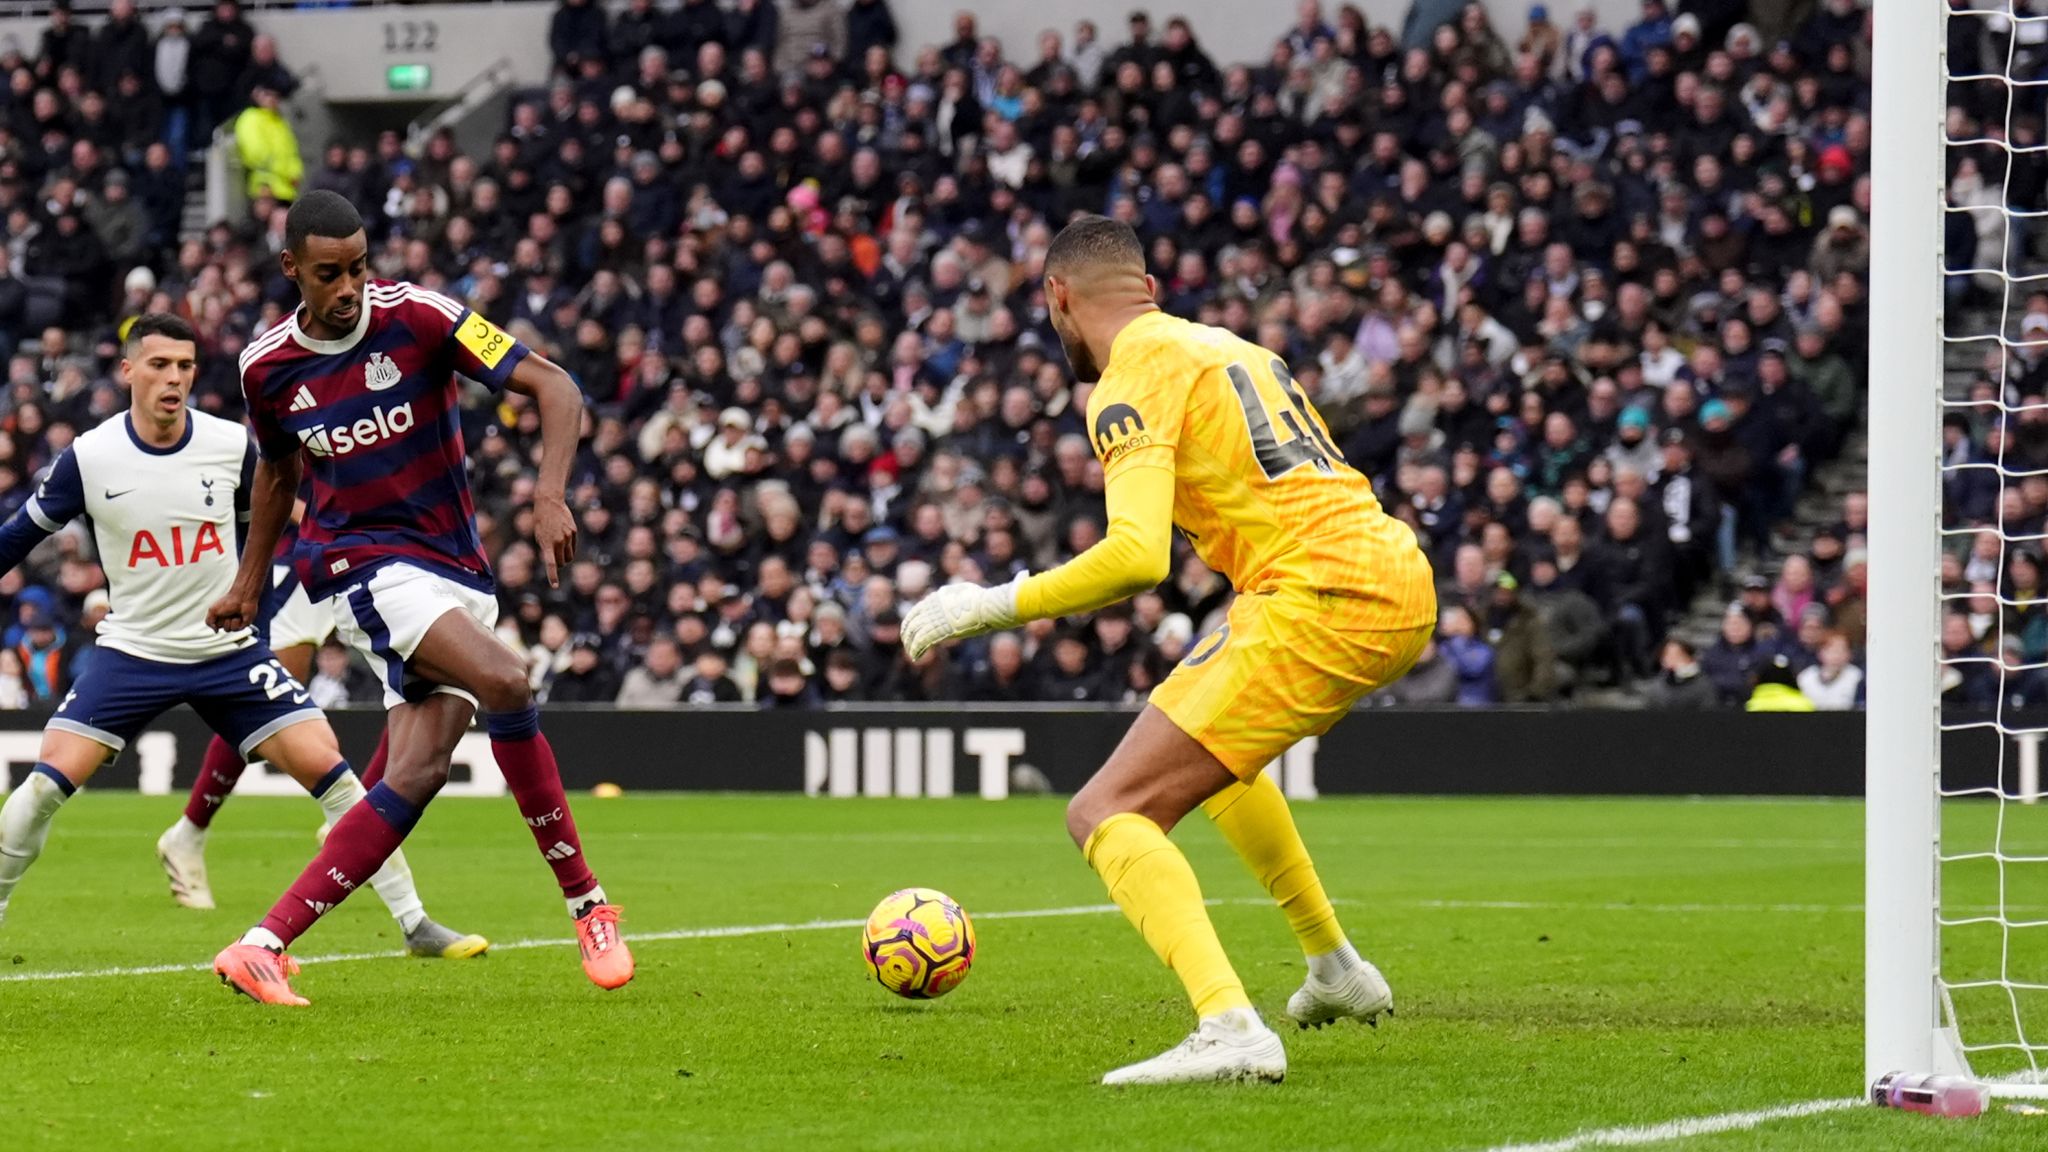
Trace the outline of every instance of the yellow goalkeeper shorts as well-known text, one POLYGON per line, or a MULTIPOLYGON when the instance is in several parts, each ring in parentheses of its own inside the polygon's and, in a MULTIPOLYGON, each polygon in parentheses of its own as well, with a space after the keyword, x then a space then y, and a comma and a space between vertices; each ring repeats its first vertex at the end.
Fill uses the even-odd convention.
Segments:
POLYGON ((1327 732, 1361 697, 1403 676, 1419 658, 1433 632, 1433 624, 1392 631, 1346 628, 1347 623, 1384 607, 1334 593, 1283 591, 1264 595, 1240 595, 1228 610, 1226 626, 1203 640, 1153 692, 1148 700, 1241 780, 1249 780, 1298 740, 1327 732))

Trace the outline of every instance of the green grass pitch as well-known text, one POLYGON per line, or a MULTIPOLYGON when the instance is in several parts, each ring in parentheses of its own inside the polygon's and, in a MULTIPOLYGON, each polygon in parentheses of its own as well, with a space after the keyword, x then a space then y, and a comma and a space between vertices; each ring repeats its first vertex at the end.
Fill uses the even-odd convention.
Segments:
MULTIPOLYGON (((15 1149, 940 1149, 1479 1149, 1854 1094, 1861 1059, 1861 807, 1843 802, 1332 799, 1297 806, 1300 824, 1353 937, 1392 979, 1400 1012, 1388 1025, 1298 1032, 1279 1018, 1301 963, 1283 922, 1199 815, 1178 832, 1259 1009, 1282 1028, 1292 1062, 1286 1084, 1108 1091, 1093 1082, 1106 1069, 1173 1045, 1192 1025, 1178 985, 1144 948, 1065 839, 1057 800, 839 801, 790 797, 644 797, 580 802, 578 816, 593 860, 638 938, 639 979, 613 995, 587 985, 568 946, 528 946, 461 963, 374 959, 309 964, 298 982, 311 1010, 266 1010, 229 994, 204 970, 104 976, 104 968, 203 964, 262 910, 311 853, 315 806, 300 800, 237 799, 217 822, 209 859, 221 911, 195 914, 170 903, 153 858, 153 836, 178 813, 176 799, 87 793, 68 806, 0 932, 0 1147, 15 1149), (945 889, 978 916, 978 966, 959 992, 929 1005, 890 998, 862 970, 853 927, 805 928, 809 920, 858 921, 886 891, 913 883, 945 889)), ((433 809, 408 848, 431 913, 502 943, 567 939, 570 925, 509 801, 449 800, 433 809)), ((1980 1149, 2048 1146, 2048 1121, 1994 1107, 1992 1116, 1951 1122, 1858 1107, 1694 1139, 1687 1149, 1980 1149)), ((390 950, 397 933, 365 892, 300 944, 303 956, 390 950)), ((2048 920, 2047 862, 2005 868, 2008 900, 2048 920)), ((2002 834, 2008 851, 2048 851, 2048 810, 2007 808, 2002 834)), ((1950 814, 1951 847, 1993 842, 1997 809, 1982 804, 1950 814)), ((2048 977, 2048 928, 2012 932, 2011 964, 2048 977)), ((1950 964, 1997 965, 2003 939, 1957 931, 1950 964)), ((1997 868, 1951 875, 1951 906, 1990 899, 1997 868)), ((2036 1041, 2048 1028, 2046 1003, 2032 1005, 2036 1041)))

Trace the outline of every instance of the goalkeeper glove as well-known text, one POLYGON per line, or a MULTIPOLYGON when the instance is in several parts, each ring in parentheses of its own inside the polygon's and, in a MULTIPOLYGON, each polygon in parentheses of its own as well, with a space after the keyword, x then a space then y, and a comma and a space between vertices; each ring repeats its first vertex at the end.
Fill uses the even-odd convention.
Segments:
POLYGON ((1021 573, 1007 585, 991 588, 962 583, 949 584, 931 593, 913 607, 902 622, 900 638, 911 661, 920 660, 925 653, 943 642, 1014 628, 1021 623, 1016 606, 1018 589, 1027 574, 1021 573))

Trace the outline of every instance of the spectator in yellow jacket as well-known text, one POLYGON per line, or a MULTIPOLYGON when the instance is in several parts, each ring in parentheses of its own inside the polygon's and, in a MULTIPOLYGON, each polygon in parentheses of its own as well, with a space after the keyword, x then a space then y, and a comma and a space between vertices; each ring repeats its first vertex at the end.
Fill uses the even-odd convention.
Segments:
POLYGON ((1796 672, 1790 659, 1785 654, 1777 654, 1759 665, 1755 674, 1755 686, 1744 708, 1751 712, 1815 712, 1817 707, 1796 687, 1796 672))
POLYGON ((259 83, 252 91, 252 104, 237 117, 233 128, 238 155, 247 176, 247 192, 252 199, 268 192, 281 202, 289 203, 295 199, 304 168, 295 132, 280 110, 281 95, 273 88, 259 83))

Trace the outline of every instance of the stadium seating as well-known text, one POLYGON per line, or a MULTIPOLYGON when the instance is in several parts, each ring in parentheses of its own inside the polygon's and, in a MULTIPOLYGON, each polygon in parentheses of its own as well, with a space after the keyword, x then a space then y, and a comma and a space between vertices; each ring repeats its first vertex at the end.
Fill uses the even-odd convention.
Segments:
MULTIPOLYGON (((240 412, 235 355, 293 305, 273 260, 292 187, 337 189, 365 210, 378 275, 413 280, 467 301, 572 371, 590 399, 590 434, 572 480, 583 556, 558 591, 541 581, 521 515, 538 441, 534 414, 480 390, 467 414, 481 526, 498 565, 506 640, 531 652, 534 683, 556 702, 815 704, 833 700, 1138 700, 1219 617, 1230 589, 1191 557, 1131 607, 961 646, 950 658, 913 668, 895 642, 900 609, 930 586, 1056 564, 1100 536, 1104 503, 1075 385, 1043 313, 1038 262, 1061 221, 1083 210, 1127 219, 1148 243, 1165 308, 1250 335, 1286 357, 1350 460, 1427 543, 1443 584, 1440 644, 1385 703, 1740 705, 1757 667, 1784 653, 1829 706, 1854 706, 1862 627, 1861 403, 1865 392, 1870 131, 1861 32, 1824 5, 1787 28, 1657 14, 1628 27, 1534 23, 1517 39, 1471 3, 1444 25, 1371 26, 1355 7, 1302 10, 1268 45, 1203 45, 1185 20, 1051 31, 1034 50, 981 37, 967 15, 948 44, 899 44, 887 0, 604 7, 577 0, 556 13, 549 40, 558 80, 517 100, 489 153, 465 156, 446 133, 409 155, 398 138, 303 140, 304 176, 252 185, 249 215, 184 235, 187 147, 239 114, 257 88, 289 92, 301 61, 277 60, 226 3, 200 17, 124 16, 93 32, 71 22, 0 58, 0 356, 8 360, 0 512, 19 507, 56 450, 123 405, 113 378, 121 322, 149 308, 188 314, 207 340, 199 402, 226 416, 240 412)), ((52 700, 90 640, 96 574, 85 539, 68 535, 0 587, 12 620, 47 608, 60 620, 54 662, 15 624, 0 655, 0 704, 52 700)), ((1956 523, 1985 523, 1984 493, 1950 491, 1956 523)), ((1983 452, 1991 421, 1962 421, 1955 452, 1983 452)), ((2019 577, 1967 567, 1955 586, 1987 589, 2019 577)), ((369 690, 339 670, 321 687, 330 701, 369 690)))

